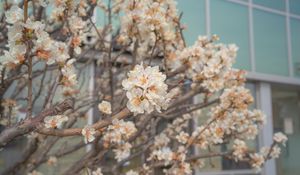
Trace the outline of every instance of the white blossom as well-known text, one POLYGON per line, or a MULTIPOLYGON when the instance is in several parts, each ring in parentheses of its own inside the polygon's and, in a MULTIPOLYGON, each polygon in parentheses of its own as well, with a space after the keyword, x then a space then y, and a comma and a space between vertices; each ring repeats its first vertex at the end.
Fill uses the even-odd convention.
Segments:
POLYGON ((86 143, 91 142, 95 140, 95 136, 94 136, 96 132, 95 129, 90 126, 85 126, 82 130, 82 132, 81 132, 84 137, 85 144, 86 143))
POLYGON ((282 132, 278 132, 274 134, 273 139, 274 141, 278 143, 282 143, 284 146, 285 144, 288 139, 286 135, 285 136, 282 132))
POLYGON ((130 156, 130 151, 132 147, 132 145, 130 143, 126 142, 126 143, 118 145, 116 149, 113 149, 113 151, 115 154, 115 158, 117 161, 121 161, 125 159, 130 156))
POLYGON ((189 134, 183 131, 182 131, 179 133, 180 134, 176 136, 176 138, 178 141, 179 142, 183 144, 186 144, 187 143, 189 138, 189 134))
POLYGON ((27 174, 28 175, 44 175, 42 173, 35 170, 33 171, 32 172, 27 174))
POLYGON ((133 70, 128 73, 128 78, 122 81, 123 88, 127 91, 126 95, 129 100, 127 104, 128 109, 135 114, 143 113, 146 111, 148 114, 154 110, 161 111, 161 109, 166 109, 168 99, 166 99, 168 86, 164 83, 166 76, 160 72, 158 66, 152 67, 149 66, 145 68, 142 64, 140 65, 136 65, 133 70))
POLYGON ((265 161, 264 157, 260 154, 256 153, 252 154, 250 154, 250 159, 251 159, 250 163, 251 161, 251 166, 257 170, 258 171, 260 171, 262 166, 263 165, 265 161))
POLYGON ((92 172, 92 175, 103 175, 101 168, 97 168, 96 170, 92 172))
POLYGON ((24 14, 23 13, 23 9, 20 9, 18 6, 14 5, 10 8, 10 10, 5 13, 6 18, 6 22, 12 24, 16 23, 17 22, 22 21, 23 19, 24 14))
POLYGON ((244 158, 246 153, 247 153, 248 148, 245 142, 241 140, 237 139, 234 140, 233 149, 233 153, 232 153, 234 157, 234 158, 236 161, 240 160, 244 160, 242 159, 244 158))
POLYGON ((54 156, 50 156, 48 160, 47 159, 47 164, 51 166, 56 166, 57 164, 57 158, 54 156))
POLYGON ((174 154, 170 147, 162 147, 162 148, 154 150, 151 154, 149 158, 149 160, 153 160, 164 161, 165 163, 165 165, 167 165, 173 160, 173 156, 174 154))
POLYGON ((274 158, 278 158, 281 152, 281 148, 279 146, 275 145, 272 149, 271 153, 270 154, 271 157, 274 158))
POLYGON ((61 128, 62 124, 67 121, 68 121, 68 117, 63 115, 58 115, 54 116, 51 116, 45 117, 44 121, 46 129, 47 128, 61 128))
POLYGON ((98 106, 99 111, 100 111, 105 114, 111 114, 112 113, 111 108, 111 103, 106 101, 102 101, 98 106))
POLYGON ((139 173, 135 171, 131 170, 127 172, 126 171, 126 175, 139 175, 139 173))
POLYGON ((106 132, 103 137, 104 141, 108 144, 111 143, 116 144, 120 144, 125 140, 131 137, 137 130, 133 122, 115 119, 112 121, 112 125, 109 125, 106 132))

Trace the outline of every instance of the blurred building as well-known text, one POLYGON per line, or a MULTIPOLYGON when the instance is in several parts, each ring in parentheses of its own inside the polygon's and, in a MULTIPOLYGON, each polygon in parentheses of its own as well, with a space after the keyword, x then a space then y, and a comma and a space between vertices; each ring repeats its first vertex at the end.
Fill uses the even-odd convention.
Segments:
MULTIPOLYGON (((237 68, 247 70, 248 74, 248 88, 250 88, 255 98, 255 106, 263 110, 268 116, 267 124, 261 132, 256 143, 251 143, 258 147, 272 144, 272 134, 280 130, 288 135, 289 140, 285 148, 283 148, 281 157, 277 160, 268 162, 262 172, 258 174, 267 175, 298 175, 300 171, 300 152, 298 149, 300 146, 300 0, 187 0, 178 0, 178 7, 183 13, 182 21, 187 27, 185 34, 186 42, 191 46, 199 35, 210 35, 215 34, 219 35, 222 43, 235 43, 240 47, 235 66, 237 68)), ((237 165, 227 160, 219 158, 212 160, 213 168, 204 168, 208 171, 195 174, 228 175, 244 175, 257 174, 249 170, 247 166, 237 165)))

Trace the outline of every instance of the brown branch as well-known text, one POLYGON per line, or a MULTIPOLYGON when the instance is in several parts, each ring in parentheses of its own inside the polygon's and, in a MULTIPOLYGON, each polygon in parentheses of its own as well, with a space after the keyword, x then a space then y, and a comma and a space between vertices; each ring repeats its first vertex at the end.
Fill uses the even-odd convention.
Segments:
MULTIPOLYGON (((82 128, 78 128, 62 129, 54 129, 39 127, 37 131, 38 133, 46 135, 50 135, 62 137, 64 136, 68 136, 81 135, 81 132, 82 128)), ((130 115, 131 114, 129 110, 126 108, 123 109, 123 110, 116 114, 112 117, 105 120, 102 120, 92 125, 92 127, 96 129, 96 130, 101 129, 111 124, 113 119, 122 119, 130 115)))
POLYGON ((49 109, 47 109, 45 110, 35 117, 26 119, 18 124, 18 125, 8 128, 1 132, 0 137, 0 148, 5 146, 6 144, 10 142, 17 137, 23 135, 27 134, 35 130, 39 123, 47 116, 61 114, 69 109, 71 109, 73 105, 73 101, 71 99, 67 99, 61 103, 49 109))
POLYGON ((15 163, 10 166, 10 167, 6 169, 1 173, 5 174, 9 174, 14 172, 14 170, 26 161, 36 149, 37 147, 37 141, 34 137, 33 139, 30 139, 23 152, 20 160, 19 160, 15 163))

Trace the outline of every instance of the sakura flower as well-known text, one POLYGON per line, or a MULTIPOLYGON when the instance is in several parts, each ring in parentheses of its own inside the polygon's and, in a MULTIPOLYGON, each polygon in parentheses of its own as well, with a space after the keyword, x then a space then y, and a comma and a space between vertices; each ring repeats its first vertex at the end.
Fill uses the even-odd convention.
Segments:
POLYGON ((90 126, 85 126, 82 130, 82 132, 81 132, 84 137, 85 144, 86 143, 91 142, 95 140, 95 136, 94 136, 96 132, 95 129, 90 126))
POLYGON ((17 23, 12 26, 8 26, 8 34, 7 32, 8 38, 8 42, 9 40, 8 46, 12 47, 13 46, 17 46, 15 45, 21 44, 21 40, 23 36, 22 35, 23 32, 22 31, 24 28, 21 24, 17 23), (20 42, 16 42, 17 41, 18 41, 20 42))
POLYGON ((102 101, 98 106, 99 111, 100 111, 105 114, 111 114, 112 112, 111 110, 111 106, 110 102, 104 101, 102 101))
POLYGON ((15 22, 22 21, 23 19, 23 9, 21 9, 17 6, 15 5, 11 7, 10 10, 5 13, 6 18, 6 22, 12 24, 17 23, 15 22))
POLYGON ((126 171, 126 175, 139 175, 139 173, 135 171, 131 170, 127 172, 126 171))
POLYGON ((274 158, 278 158, 281 152, 281 148, 277 145, 275 145, 272 149, 271 153, 270 154, 271 157, 274 158))
POLYGON ((45 117, 44 121, 46 129, 47 128, 60 128, 64 122, 68 121, 68 117, 63 115, 57 115, 55 116, 51 116, 45 117))
POLYGON ((46 0, 37 0, 36 3, 41 6, 44 7, 48 6, 47 5, 47 2, 49 1, 46 0))
POLYGON ((163 147, 160 149, 154 150, 151 154, 149 158, 151 160, 153 160, 164 161, 166 166, 168 164, 173 160, 173 156, 174 154, 170 148, 171 147, 163 147))
POLYGON ((278 143, 281 143, 285 146, 286 141, 288 140, 287 136, 282 133, 283 132, 277 132, 279 133, 275 133, 273 137, 273 140, 278 143))
POLYGON ((187 142, 189 138, 189 134, 182 131, 179 133, 180 134, 176 136, 176 138, 178 141, 179 142, 184 144, 187 143, 187 142))
POLYGON ((159 112, 167 107, 169 99, 166 98, 167 94, 167 86, 165 83, 166 76, 160 72, 158 66, 154 67, 149 66, 145 68, 142 64, 140 65, 136 65, 133 70, 128 73, 128 78, 122 81, 123 88, 127 91, 126 95, 129 100, 127 104, 128 109, 135 114, 144 113, 145 111, 148 113, 152 112, 154 109, 159 112))
POLYGON ((246 143, 244 141, 237 139, 234 140, 233 149, 233 153, 232 153, 234 157, 234 158, 236 161, 241 160, 243 159, 246 153, 248 148, 247 147, 246 143))
POLYGON ((57 158, 53 156, 50 156, 47 162, 48 165, 53 166, 57 165, 57 158))
POLYGON ((35 170, 30 173, 27 174, 29 175, 44 175, 42 173, 35 170))
POLYGON ((270 147, 264 146, 265 147, 261 147, 260 151, 260 155, 261 154, 265 157, 267 157, 270 151, 270 147))
POLYGON ((166 134, 163 133, 159 134, 159 135, 155 137, 155 139, 154 143, 155 147, 162 147, 167 146, 170 141, 171 141, 170 139, 166 134))
POLYGON ((251 161, 251 166, 257 170, 258 171, 260 171, 262 165, 264 164, 265 160, 263 156, 257 153, 253 153, 255 154, 250 154, 250 159, 251 159, 250 163, 251 161))
POLYGON ((127 139, 134 134, 137 130, 133 122, 129 121, 127 121, 115 119, 112 121, 112 125, 108 126, 107 132, 105 133, 103 138, 104 140, 107 144, 111 143, 118 144, 122 144, 122 141, 126 139, 127 139))
POLYGON ((68 87, 73 86, 76 84, 77 84, 77 75, 75 73, 75 69, 74 71, 73 67, 69 66, 64 66, 62 69, 63 78, 62 78, 61 82, 63 85, 68 87))
POLYGON ((132 147, 133 146, 129 143, 127 142, 125 143, 120 145, 115 149, 112 151, 115 153, 115 157, 118 162, 119 162, 125 159, 130 156, 130 151, 132 147))
POLYGON ((191 165, 190 164, 185 162, 181 162, 180 164, 179 162, 179 166, 175 168, 171 168, 170 170, 166 171, 166 174, 171 175, 175 174, 182 175, 191 175, 192 173, 191 165))
POLYGON ((75 33, 80 30, 84 28, 85 26, 85 22, 83 21, 82 20, 80 17, 75 16, 71 16, 69 19, 71 31, 75 33))
POLYGON ((101 168, 97 168, 96 170, 92 172, 92 175, 103 175, 102 172, 101 168))
POLYGON ((266 159, 271 158, 278 158, 281 152, 281 148, 278 145, 274 145, 272 148, 272 149, 269 147, 262 147, 260 150, 260 152, 266 159))

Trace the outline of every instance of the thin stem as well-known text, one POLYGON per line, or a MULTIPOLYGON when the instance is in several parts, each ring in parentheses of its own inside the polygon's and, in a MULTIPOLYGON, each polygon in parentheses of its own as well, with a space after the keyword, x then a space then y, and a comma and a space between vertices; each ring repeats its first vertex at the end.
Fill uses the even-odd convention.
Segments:
POLYGON ((28 0, 24 0, 24 22, 26 22, 28 18, 28 0))
MULTIPOLYGON (((29 54, 30 46, 29 42, 27 40, 27 48, 25 57, 29 58, 28 59, 28 89, 27 98, 28 102, 27 107, 27 113, 26 118, 31 118, 32 116, 32 100, 33 102, 32 95, 32 72, 33 62, 32 58, 29 54)), ((24 0, 24 22, 26 22, 28 18, 28 0, 24 0)))

